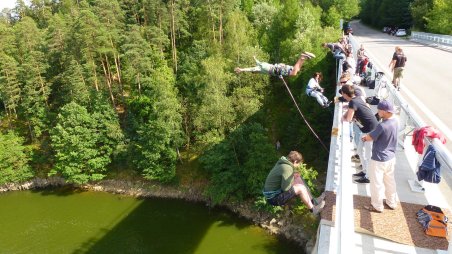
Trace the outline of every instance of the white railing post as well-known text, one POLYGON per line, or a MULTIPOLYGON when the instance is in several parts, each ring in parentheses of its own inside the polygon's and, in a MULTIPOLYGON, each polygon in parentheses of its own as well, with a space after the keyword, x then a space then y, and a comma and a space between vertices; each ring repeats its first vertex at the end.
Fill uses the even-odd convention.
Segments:
MULTIPOLYGON (((337 102, 336 107, 340 107, 335 112, 335 120, 338 124, 339 129, 338 134, 340 154, 339 164, 338 181, 336 196, 336 213, 335 217, 336 239, 336 253, 352 253, 355 246, 354 241, 350 241, 350 237, 354 235, 354 219, 353 196, 352 187, 349 182, 351 174, 351 151, 352 147, 351 140, 351 124, 348 122, 342 122, 343 110, 343 102, 337 102)), ((342 72, 342 59, 339 63, 337 82, 342 72)), ((338 86, 336 90, 340 90, 338 86)), ((341 94, 335 93, 339 96, 341 94)), ((352 47, 356 49, 358 47, 352 47)))

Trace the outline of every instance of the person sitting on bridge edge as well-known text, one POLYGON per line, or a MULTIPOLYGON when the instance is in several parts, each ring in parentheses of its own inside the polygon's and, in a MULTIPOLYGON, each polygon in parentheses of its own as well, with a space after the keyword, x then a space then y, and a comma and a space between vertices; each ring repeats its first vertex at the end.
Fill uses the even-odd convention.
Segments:
POLYGON ((316 98, 317 102, 323 107, 326 108, 332 103, 323 94, 324 88, 322 88, 319 84, 323 77, 321 72, 316 72, 309 81, 306 88, 306 94, 309 96, 316 98))
POLYGON ((311 197, 307 188, 304 184, 298 172, 294 169, 302 164, 302 154, 296 151, 291 151, 287 157, 282 156, 277 162, 273 168, 269 173, 266 179, 263 191, 263 195, 264 195, 268 204, 275 206, 281 206, 287 203, 291 199, 297 195, 313 214, 318 215, 325 205, 324 196, 324 192, 322 195, 315 199, 311 197))
POLYGON ((395 88, 399 91, 400 91, 400 79, 403 78, 403 72, 407 59, 402 49, 398 46, 396 46, 392 59, 389 65, 389 67, 393 73, 393 78, 392 82, 395 88))
POLYGON ((234 69, 237 74, 243 72, 262 73, 277 77, 282 76, 296 76, 300 70, 305 60, 310 59, 315 57, 315 55, 309 52, 303 52, 297 61, 294 66, 283 64, 285 63, 270 64, 266 62, 262 62, 254 57, 256 63, 256 67, 244 68, 237 67, 234 69))

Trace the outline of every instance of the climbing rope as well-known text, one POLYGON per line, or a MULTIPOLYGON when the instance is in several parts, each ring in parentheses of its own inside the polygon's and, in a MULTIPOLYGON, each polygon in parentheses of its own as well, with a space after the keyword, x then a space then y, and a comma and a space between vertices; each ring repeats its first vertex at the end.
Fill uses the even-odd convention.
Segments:
POLYGON ((280 75, 279 77, 283 82, 285 85, 285 86, 295 105, 302 118, 311 131, 315 136, 321 144, 327 153, 329 151, 325 144, 322 141, 313 129, 305 118, 299 107, 288 86, 283 77, 283 76, 280 75))

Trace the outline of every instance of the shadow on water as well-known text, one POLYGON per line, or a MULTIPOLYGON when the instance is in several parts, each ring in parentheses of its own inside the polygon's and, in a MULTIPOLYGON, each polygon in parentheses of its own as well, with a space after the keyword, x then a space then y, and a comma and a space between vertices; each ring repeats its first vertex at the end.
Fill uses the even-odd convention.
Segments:
POLYGON ((70 185, 66 185, 64 186, 58 186, 52 187, 40 188, 32 189, 31 192, 36 193, 38 193, 44 196, 50 196, 50 195, 63 197, 81 193, 86 192, 88 191, 80 188, 74 188, 74 186, 70 185))

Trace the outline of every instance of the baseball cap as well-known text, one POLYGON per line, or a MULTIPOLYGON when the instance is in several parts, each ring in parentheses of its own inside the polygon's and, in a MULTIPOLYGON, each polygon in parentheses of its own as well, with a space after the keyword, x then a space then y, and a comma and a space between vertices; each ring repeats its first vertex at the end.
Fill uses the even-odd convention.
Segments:
POLYGON ((381 100, 378 105, 377 108, 377 109, 389 112, 390 113, 395 113, 394 107, 391 102, 390 102, 386 100, 381 100))

